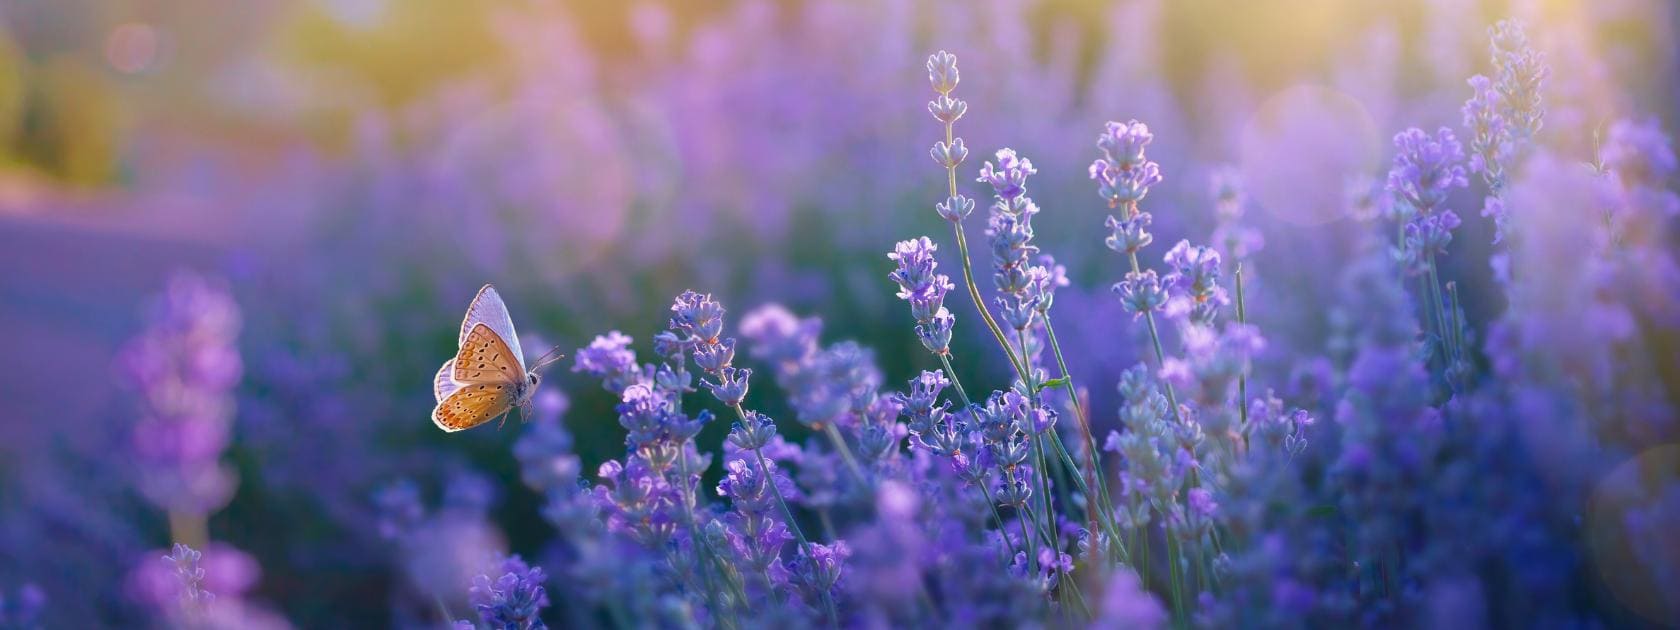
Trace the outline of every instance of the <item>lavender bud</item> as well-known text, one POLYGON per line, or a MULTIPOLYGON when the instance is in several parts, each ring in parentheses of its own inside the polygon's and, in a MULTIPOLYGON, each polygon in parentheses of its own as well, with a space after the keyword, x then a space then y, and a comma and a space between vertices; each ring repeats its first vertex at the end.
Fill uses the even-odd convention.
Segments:
POLYGON ((708 382, 707 386, 718 400, 725 405, 732 407, 739 405, 744 400, 749 388, 749 379, 752 371, 748 368, 740 368, 726 367, 717 371, 717 383, 708 382))
POLYGON ((1006 296, 1000 296, 995 300, 1002 314, 1002 320, 1016 331, 1022 331, 1031 325, 1034 316, 1037 312, 1036 305, 1036 300, 1027 300, 1006 296))
POLYGON ((1161 285, 1155 270, 1145 270, 1141 272, 1128 272, 1123 281, 1114 285, 1113 289, 1119 296, 1125 310, 1134 314, 1134 318, 1159 308, 1166 302, 1167 296, 1161 285))
POLYGON ((1024 507, 1032 497, 1031 485, 1026 480, 1028 470, 1024 467, 1017 467, 1011 471, 1006 473, 998 492, 997 497, 1000 504, 1018 508, 1024 507))
POLYGON ((717 342, 700 344, 696 347, 694 356, 695 362, 702 370, 708 373, 715 373, 732 365, 735 347, 735 339, 729 338, 717 342))
POLYGON ((1107 218, 1106 223, 1112 234, 1105 239, 1105 243, 1111 250, 1128 255, 1133 254, 1152 243, 1153 237, 1147 230, 1152 222, 1152 215, 1146 212, 1137 212, 1130 219, 1120 220, 1111 216, 1107 218))
POLYGON ((965 101, 941 94, 928 102, 928 110, 936 120, 948 125, 961 118, 966 112, 967 106, 965 101))
POLYGON ((936 204, 937 213, 947 221, 955 223, 960 222, 971 214, 975 206, 975 201, 960 194, 949 198, 944 202, 936 204))
POLYGON ((918 338, 926 349, 937 355, 943 355, 948 353, 954 324, 954 317, 942 306, 928 322, 916 325, 915 330, 918 338))
POLYGON ((777 427, 771 418, 755 411, 748 411, 744 422, 736 422, 727 438, 730 443, 743 450, 756 451, 768 444, 777 432, 777 427))
POLYGON ((1013 149, 1004 148, 997 151, 996 155, 997 163, 995 167, 991 161, 984 162, 977 181, 991 185, 998 197, 1007 201, 1022 197, 1025 193, 1025 184, 1028 177, 1037 173, 1030 160, 1019 157, 1013 149))
POLYGON ((949 94, 957 85, 960 79, 957 64, 957 56, 942 50, 934 54, 930 55, 926 63, 930 83, 934 90, 941 94, 949 94))
POLYGON ((686 334, 700 341, 715 342, 721 334, 725 309, 708 294, 700 294, 690 290, 683 293, 676 299, 671 308, 672 314, 669 325, 672 330, 686 334))

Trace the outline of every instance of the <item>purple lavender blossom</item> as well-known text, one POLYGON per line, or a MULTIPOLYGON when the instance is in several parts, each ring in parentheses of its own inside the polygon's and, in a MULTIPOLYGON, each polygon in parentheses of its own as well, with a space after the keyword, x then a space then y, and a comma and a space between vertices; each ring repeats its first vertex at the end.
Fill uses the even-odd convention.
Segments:
POLYGON ((559 421, 559 417, 566 404, 564 396, 552 389, 537 393, 537 419, 529 424, 512 449, 520 465, 521 479, 529 488, 541 493, 558 492, 571 493, 575 490, 580 477, 581 465, 579 458, 573 453, 572 436, 559 421))
POLYGON ((1426 256, 1440 257, 1446 255, 1446 249, 1452 239, 1452 231, 1461 225, 1460 219, 1449 209, 1434 215, 1421 217, 1407 224, 1404 229, 1404 251, 1408 260, 1417 260, 1426 256))
POLYGON ((142 394, 142 411, 132 434, 139 489, 161 509, 203 516, 220 508, 232 497, 236 481, 231 470, 218 460, 232 438, 233 390, 239 381, 242 367, 236 344, 240 326, 240 311, 226 289, 200 276, 184 272, 175 275, 151 309, 149 327, 127 345, 119 361, 130 383, 142 394))
POLYGON ((1496 70, 1494 86, 1501 99, 1501 116, 1509 127, 1514 139, 1528 139, 1541 130, 1544 113, 1542 93, 1549 69, 1545 62, 1544 55, 1530 46, 1522 24, 1514 20, 1504 20, 1489 29, 1490 39, 1490 50, 1496 70))
POLYGON ((1152 219, 1147 212, 1139 212, 1124 220, 1110 216, 1105 223, 1113 233, 1103 241, 1110 249, 1129 255, 1133 254, 1154 242, 1154 235, 1149 234, 1149 223, 1152 219))
POLYGON ((575 352, 573 372, 581 372, 601 378, 605 387, 610 391, 618 393, 641 376, 636 364, 636 354, 628 348, 634 339, 617 331, 612 331, 603 336, 598 336, 586 347, 575 352))
POLYGON ((792 484, 774 468, 768 468, 773 479, 767 479, 760 467, 744 458, 732 458, 725 462, 724 474, 717 487, 717 495, 730 500, 732 511, 724 517, 730 549, 744 564, 769 582, 765 587, 773 589, 785 585, 789 577, 786 569, 779 561, 783 547, 794 540, 794 536, 782 520, 778 511, 776 493, 770 488, 772 483, 782 487, 784 495, 792 493, 792 484))
POLYGON ((1514 150, 1514 143, 1502 112, 1502 108, 1492 80, 1482 75, 1477 75, 1470 78, 1468 82, 1474 92, 1462 108, 1463 124, 1470 133, 1470 154, 1469 167, 1471 172, 1481 174, 1491 189, 1496 191, 1503 187, 1505 166, 1514 150))
POLYGON ((1453 187, 1465 187, 1468 183, 1462 163, 1464 159, 1462 147, 1450 129, 1442 127, 1432 136, 1417 128, 1411 128, 1394 136, 1396 153, 1388 178, 1388 190, 1407 203, 1418 215, 1429 215, 1439 210, 1453 187))
POLYGON ((1088 169, 1090 177, 1099 183, 1099 195, 1108 201, 1111 207, 1133 206, 1147 195, 1149 188, 1162 180, 1158 164, 1145 158, 1145 148, 1154 139, 1147 126, 1135 119, 1124 123, 1109 121, 1097 144, 1104 156, 1093 162, 1088 169))
POLYGON ((550 604, 544 585, 547 577, 541 568, 527 565, 517 554, 503 558, 490 570, 474 577, 469 591, 470 599, 482 622, 491 628, 515 630, 539 630, 547 628, 539 613, 550 604))
POLYGON ((1191 246, 1187 240, 1180 240, 1164 257, 1165 263, 1174 270, 1165 278, 1168 286, 1187 295, 1198 303, 1205 303, 1214 298, 1219 293, 1218 280, 1221 258, 1218 252, 1205 246, 1191 246))
POLYGON ((1621 120, 1611 125, 1602 156, 1605 168, 1616 175, 1625 186, 1659 188, 1669 182, 1680 165, 1677 161, 1670 137, 1663 131, 1659 120, 1653 118, 1639 121, 1621 120))
POLYGON ((1147 269, 1141 272, 1128 272, 1124 280, 1113 285, 1113 290, 1119 297, 1122 304, 1127 312, 1133 313, 1135 319, 1159 308, 1165 304, 1169 295, 1154 270, 1147 269))
POLYGON ((938 264, 934 256, 937 247, 926 236, 899 242, 887 257, 897 263, 897 267, 888 277, 900 286, 898 297, 909 302, 913 318, 917 321, 916 329, 918 337, 930 352, 939 355, 948 353, 954 317, 943 305, 944 296, 955 286, 946 275, 936 273, 938 264))
POLYGON ((843 568, 852 551, 846 541, 838 541, 832 544, 810 543, 801 549, 790 570, 796 577, 802 589, 806 591, 808 600, 819 601, 825 593, 831 597, 835 594, 836 588, 843 576, 843 568))
POLYGON ((776 436, 777 430, 775 423, 772 419, 755 411, 748 411, 744 420, 736 422, 726 439, 732 445, 739 449, 751 451, 763 449, 776 436))
POLYGON ((184 619, 191 621, 201 618, 205 613, 206 606, 215 599, 215 595, 201 588, 206 573, 199 563, 202 557, 202 553, 184 544, 175 543, 170 555, 163 557, 164 561, 173 564, 175 576, 179 582, 179 608, 184 619))
POLYGON ((382 487, 373 494, 373 501, 377 515, 376 525, 380 536, 386 540, 395 541, 404 537, 418 525, 425 515, 425 509, 420 494, 420 489, 412 480, 402 479, 382 487))
POLYGON ((938 265, 934 255, 938 248, 926 236, 899 242, 888 256, 898 266, 888 277, 900 286, 898 297, 910 303, 913 316, 918 323, 926 323, 943 310, 943 298, 954 285, 946 275, 936 273, 938 265))
POLYGON ((1097 615, 1090 627, 1094 630, 1149 629, 1166 627, 1168 619, 1166 612, 1154 597, 1145 587, 1134 572, 1121 567, 1110 574, 1101 598, 1097 615))
POLYGON ((990 161, 985 162, 980 171, 977 181, 991 186, 998 197, 1006 201, 1012 201, 1023 196, 1026 190, 1026 181, 1028 177, 1037 173, 1030 160, 1019 156, 1013 149, 1003 148, 996 152, 996 166, 990 161))

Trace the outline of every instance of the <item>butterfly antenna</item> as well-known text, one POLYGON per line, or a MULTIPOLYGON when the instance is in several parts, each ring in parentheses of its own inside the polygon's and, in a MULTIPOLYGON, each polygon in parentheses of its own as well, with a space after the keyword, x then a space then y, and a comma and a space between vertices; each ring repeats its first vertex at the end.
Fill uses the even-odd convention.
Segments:
POLYGON ((564 355, 557 352, 562 348, 558 344, 537 359, 530 371, 535 371, 540 370, 564 358, 564 355))

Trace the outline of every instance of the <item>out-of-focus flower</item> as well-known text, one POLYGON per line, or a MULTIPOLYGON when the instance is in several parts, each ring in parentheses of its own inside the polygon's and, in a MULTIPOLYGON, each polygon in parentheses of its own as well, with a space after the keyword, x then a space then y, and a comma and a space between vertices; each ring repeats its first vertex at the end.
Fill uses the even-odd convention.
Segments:
POLYGON ((1111 572, 1103 590, 1098 609, 1090 627, 1094 630, 1148 629, 1165 627, 1168 617, 1163 607, 1145 587, 1134 572, 1124 567, 1111 572))
POLYGON ((1452 188, 1466 186, 1468 182, 1462 163, 1464 159, 1462 147, 1451 130, 1443 126, 1432 136, 1417 128, 1411 128, 1394 136, 1396 152, 1388 178, 1388 190, 1410 205, 1411 210, 1421 215, 1433 214, 1443 204, 1452 188))
POLYGON ((1491 54, 1496 71, 1494 86, 1501 98, 1502 114, 1516 139, 1527 139, 1540 131, 1544 114, 1542 91, 1550 69, 1545 63, 1544 55, 1530 46, 1522 24, 1514 20, 1503 20, 1489 29, 1491 54))
POLYGON ((47 602, 46 594, 39 586, 26 582, 10 595, 0 591, 0 627, 21 630, 32 630, 45 627, 42 623, 47 602))
POLYGON ((578 350, 575 354, 573 372, 582 372, 602 378, 609 391, 621 392, 637 373, 635 352, 628 348, 634 339, 617 331, 612 331, 603 336, 598 336, 586 347, 578 350))
POLYGON ((242 366, 237 347, 241 312, 226 288, 202 276, 184 272, 176 274, 152 307, 147 328, 124 349, 119 360, 126 378, 142 396, 141 416, 131 431, 139 489, 160 508, 203 516, 220 508, 231 498, 236 482, 233 471, 218 460, 231 439, 234 404, 233 391, 241 376, 242 366))

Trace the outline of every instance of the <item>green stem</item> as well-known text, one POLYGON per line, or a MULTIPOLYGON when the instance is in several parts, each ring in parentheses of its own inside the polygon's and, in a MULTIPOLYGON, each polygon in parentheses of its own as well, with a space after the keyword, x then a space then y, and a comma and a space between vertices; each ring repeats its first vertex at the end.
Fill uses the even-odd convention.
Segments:
MULTIPOLYGON (((982 491, 992 516, 996 521, 1012 557, 1017 551, 1012 541, 1004 530, 1006 525, 989 490, 988 484, 983 478, 978 484, 982 491)), ((947 376, 957 391, 965 409, 970 409, 973 405, 955 372, 951 364, 948 353, 942 353, 938 355, 947 376)))
MULTIPOLYGON (((1164 368, 1164 353, 1157 326, 1152 309, 1144 311, 1145 317, 1158 367, 1157 376, 1160 369, 1164 368)), ((1180 411, 1173 386, 1168 380, 1160 379, 1172 409, 1172 414, 1175 420, 1179 418, 1180 411)), ((1141 266, 1135 252, 1130 252, 1129 256, 1132 272, 1141 274, 1141 266)))
POLYGON ((956 390, 964 406, 965 410, 972 407, 972 403, 956 374, 949 359, 949 353, 942 353, 938 355, 944 370, 948 378, 956 390))
MULTIPOLYGON (((777 501, 790 529, 792 529, 800 543, 800 553, 810 554, 810 544, 794 517, 769 470, 761 449, 752 449, 758 463, 765 482, 770 488, 777 501)), ((837 628, 837 616, 832 599, 826 590, 821 593, 830 627, 837 628)), ((743 423, 747 422, 746 414, 739 403, 733 406, 738 418, 743 423)))
POLYGON ((1006 528, 1006 524, 997 508, 997 504, 989 490, 989 485, 983 478, 979 483, 992 515, 997 522, 1000 532, 1007 545, 1012 558, 1014 554, 1019 553, 1012 540, 1007 534, 1006 528))
POLYGON ((1027 518, 1017 520, 1022 523, 1023 531, 1023 536, 1026 540, 1028 567, 1034 577, 1038 575, 1038 566, 1036 542, 1035 538, 1040 532, 1028 530, 1037 530, 1037 517, 1033 514, 1030 500, 1019 508, 1026 512, 1027 518))
MULTIPOLYGON (((1115 545, 1120 545, 1122 559, 1129 559, 1129 553, 1121 542, 1117 525, 1113 522, 1112 509, 1098 510, 1098 525, 1104 528, 1115 545)), ((1059 435, 1052 431, 1050 443, 1063 465, 1071 469, 1078 470, 1059 435)), ((1078 487, 1079 491, 1089 497, 1091 494, 1080 477, 1076 475, 1071 478, 1078 487)))
MULTIPOLYGON (((1092 513, 1112 512, 1112 500, 1107 489, 1104 471, 1094 435, 1082 406, 1079 394, 1068 369, 1048 314, 1045 313, 1042 318, 1050 345, 1057 363, 1061 376, 1065 381, 1079 429, 1086 440, 1088 473, 1090 479, 1086 481, 1086 495, 1094 499, 1092 513), (1087 488, 1094 485, 1098 491, 1094 497, 1087 488)), ((1119 542, 1111 522, 1108 528, 1112 540, 1119 542)), ((1106 519, 1092 519, 1100 522, 1106 519)), ((1056 443, 1060 446, 1059 438, 1056 443)))
POLYGON ((965 233, 962 225, 959 221, 954 226, 965 284, 971 299, 983 320, 1006 355, 1014 371, 1024 380, 1026 372, 1021 362, 1025 358, 1018 358, 1008 343, 1003 331, 989 312, 974 280, 969 261, 969 256, 965 233))
POLYGON ((823 430, 834 444, 838 453, 856 478, 867 487, 873 487, 872 480, 868 477, 833 422, 823 423, 823 430))
MULTIPOLYGON (((1058 553, 1060 548, 1056 541, 1056 532, 1054 500, 1050 478, 1051 473, 1043 455, 1042 436, 1036 431, 1036 427, 1028 426, 1023 428, 1030 432, 1034 452, 1036 476, 1044 509, 1045 528, 1050 534, 1051 544, 1058 553)), ((1030 367, 1023 375, 1022 383, 1025 385, 1031 405, 1035 408, 1041 407, 1033 372, 1030 367)), ((1016 329, 1016 339, 1023 362, 1027 361, 1029 355, 1027 347, 1025 329, 1016 329)))
MULTIPOLYGON (((1466 342, 1464 336, 1465 323, 1463 317, 1461 300, 1458 294, 1455 282, 1448 282, 1446 286, 1449 299, 1449 307, 1452 318, 1454 341, 1460 352, 1457 358, 1460 362, 1467 362, 1466 351, 1466 342)), ((1469 388, 1469 377, 1468 370, 1461 373, 1462 382, 1461 387, 1465 389, 1469 388)))
POLYGON ((1433 312, 1444 379, 1450 388, 1455 388, 1456 383, 1448 377, 1455 357, 1457 353, 1446 317, 1445 308, 1445 301, 1442 296, 1439 278, 1433 252, 1427 256, 1427 279, 1429 298, 1432 302, 1431 308, 1433 312))
POLYGON ((1184 604, 1180 585, 1181 583, 1179 561, 1180 551, 1173 534, 1170 530, 1164 529, 1167 538, 1171 597, 1174 609, 1174 615, 1180 626, 1184 621, 1184 604))
MULTIPOLYGON (((1012 367, 1024 380, 1023 358, 1018 359, 1010 348, 1002 330, 987 308, 974 280, 964 228, 960 220, 953 222, 965 284, 971 299, 984 322, 1008 357, 1012 367)), ((955 165, 946 166, 948 190, 948 198, 957 197, 956 174, 955 165)), ((945 143, 949 147, 954 141, 954 122, 946 122, 944 126, 945 143)))
MULTIPOLYGON (((1055 518, 1054 498, 1047 470, 1038 475, 1044 510, 1044 526, 1049 536, 1049 543, 1054 553, 1060 553, 1059 534, 1055 518)), ((1042 435, 1034 435, 1032 439, 1035 460, 1041 471, 1048 468, 1046 459, 1043 452, 1042 435)))
MULTIPOLYGON (((1239 431, 1242 438, 1244 451, 1249 448, 1247 375, 1249 367, 1245 366, 1239 374, 1239 399, 1238 403, 1240 418, 1239 431)), ((1234 278, 1236 294, 1236 306, 1239 325, 1246 325, 1246 312, 1242 262, 1236 264, 1234 271, 1234 278)))
POLYGON ((701 578, 705 583, 705 595, 709 606, 720 618, 724 617, 722 607, 718 599, 712 576, 715 562, 720 562, 703 533, 699 531, 693 516, 695 494, 690 483, 691 475, 689 471, 688 460, 685 452, 679 455, 679 473, 682 477, 681 482, 684 508, 682 511, 685 525, 691 533, 692 538, 698 543, 698 549, 701 554, 700 563, 701 578))

